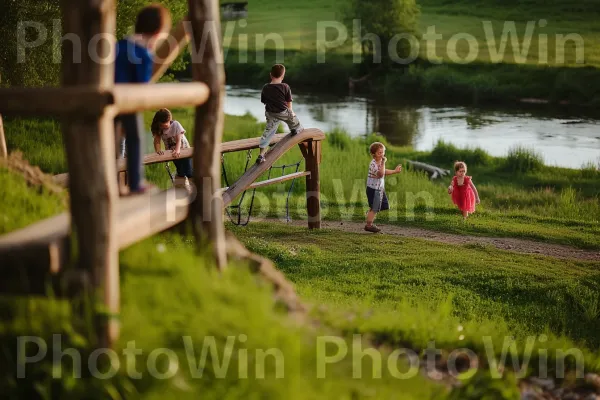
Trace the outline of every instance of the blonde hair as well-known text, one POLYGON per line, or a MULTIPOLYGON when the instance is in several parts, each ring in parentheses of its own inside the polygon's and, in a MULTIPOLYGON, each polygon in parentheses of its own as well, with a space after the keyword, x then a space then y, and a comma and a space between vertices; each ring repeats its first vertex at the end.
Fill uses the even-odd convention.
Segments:
POLYGON ((370 145, 369 150, 372 155, 375 155, 380 149, 384 149, 385 151, 385 146, 383 143, 379 142, 375 142, 370 145))
POLYGON ((455 172, 462 168, 464 168, 466 173, 467 167, 467 166, 465 162, 461 161, 456 161, 454 164, 454 168, 455 172))

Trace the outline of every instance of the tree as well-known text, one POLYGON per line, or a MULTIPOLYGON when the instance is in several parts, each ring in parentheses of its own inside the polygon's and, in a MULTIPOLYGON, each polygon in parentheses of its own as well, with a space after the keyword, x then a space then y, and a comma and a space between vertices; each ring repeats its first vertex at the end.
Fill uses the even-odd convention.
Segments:
POLYGON ((354 36, 355 43, 360 43, 362 61, 371 64, 380 64, 385 67, 389 67, 392 63, 410 59, 418 50, 417 33, 417 27, 420 10, 415 0, 348 0, 342 11, 344 22, 354 36))

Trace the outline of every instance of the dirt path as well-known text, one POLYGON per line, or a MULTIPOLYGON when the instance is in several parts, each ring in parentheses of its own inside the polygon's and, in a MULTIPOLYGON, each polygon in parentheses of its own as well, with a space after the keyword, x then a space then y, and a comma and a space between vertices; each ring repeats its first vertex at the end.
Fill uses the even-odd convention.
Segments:
MULTIPOLYGON (((464 235, 454 234, 411 227, 405 227, 393 225, 380 225, 383 234, 394 235, 405 237, 417 238, 451 244, 485 244, 494 246, 499 249, 529 254, 537 254, 564 259, 574 259, 590 261, 600 261, 600 251, 583 250, 568 246, 555 244, 550 244, 531 240, 511 238, 500 238, 464 235)), ((364 231, 364 223, 347 221, 343 222, 335 221, 322 221, 322 228, 335 229, 347 232, 369 235, 374 234, 364 231)), ((297 226, 306 226, 306 221, 292 221, 291 224, 297 226)), ((282 223, 278 219, 271 221, 282 223)))

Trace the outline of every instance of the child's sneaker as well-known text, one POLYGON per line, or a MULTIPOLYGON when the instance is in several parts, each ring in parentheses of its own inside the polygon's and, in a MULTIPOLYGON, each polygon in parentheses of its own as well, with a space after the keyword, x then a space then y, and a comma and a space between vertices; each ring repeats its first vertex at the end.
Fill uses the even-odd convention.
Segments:
POLYGON ((260 155, 257 157, 256 164, 261 164, 265 162, 265 157, 262 155, 260 155))
POLYGON ((364 230, 370 232, 374 233, 378 233, 382 230, 375 225, 374 224, 370 225, 365 225, 364 230))

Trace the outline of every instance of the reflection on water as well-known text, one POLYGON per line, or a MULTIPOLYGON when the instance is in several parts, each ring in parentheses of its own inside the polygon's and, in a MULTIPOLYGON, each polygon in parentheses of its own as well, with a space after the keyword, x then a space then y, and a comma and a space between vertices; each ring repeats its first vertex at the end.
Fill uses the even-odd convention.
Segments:
MULTIPOLYGON (((530 147, 541 153, 546 164, 577 168, 587 162, 600 163, 600 120, 575 118, 570 115, 558 115, 555 111, 538 109, 534 112, 463 107, 441 107, 409 105, 351 96, 305 94, 294 90, 294 110, 305 127, 315 127, 327 132, 336 129, 342 129, 354 136, 378 132, 385 136, 389 142, 398 145, 411 145, 418 150, 431 150, 440 139, 462 147, 481 147, 494 156, 504 156, 512 146, 519 145, 530 147)), ((260 88, 227 87, 224 112, 234 115, 242 115, 249 112, 260 121, 264 121, 264 107, 260 101, 260 88)))

